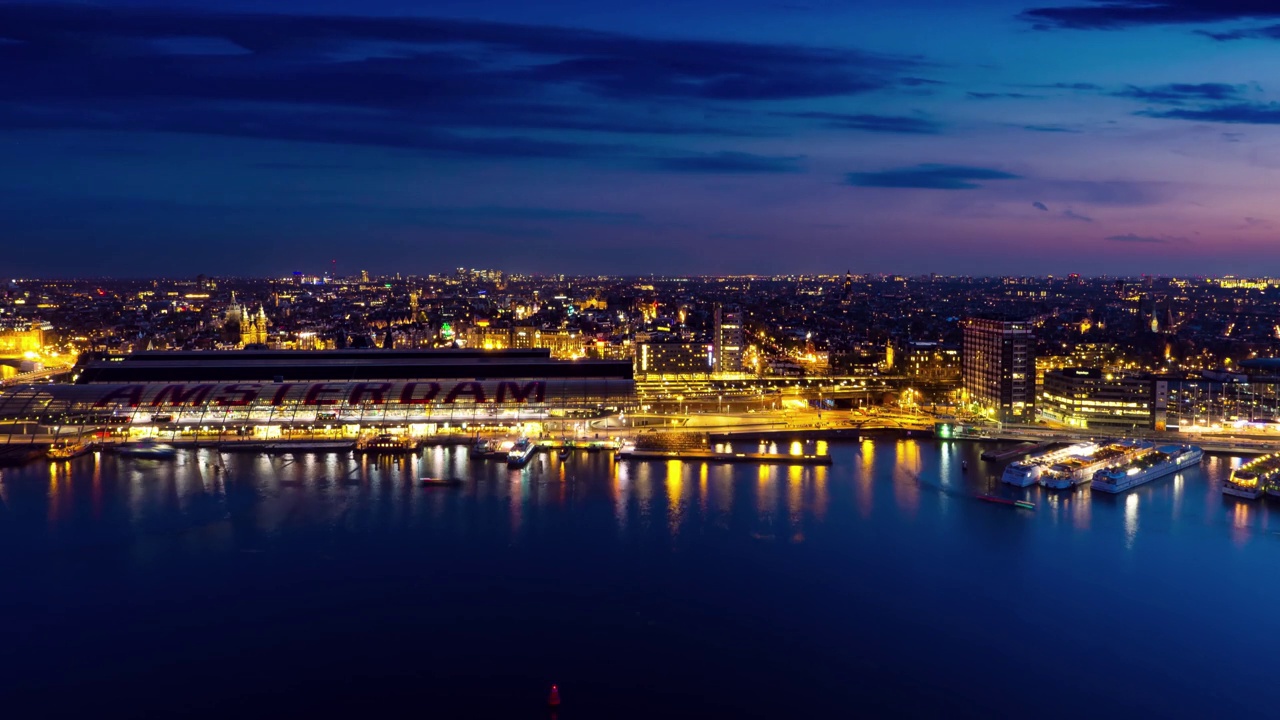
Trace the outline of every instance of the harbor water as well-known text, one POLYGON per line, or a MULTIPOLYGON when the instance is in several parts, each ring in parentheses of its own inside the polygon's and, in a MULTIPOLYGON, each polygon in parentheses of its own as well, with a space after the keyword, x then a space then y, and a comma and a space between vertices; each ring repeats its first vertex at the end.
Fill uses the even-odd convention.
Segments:
POLYGON ((537 454, 523 469, 468 457, 467 448, 432 447, 413 457, 375 458, 350 453, 281 455, 184 450, 173 460, 139 460, 103 454, 0 470, 1 609, 6 630, 0 660, 0 707, 10 717, 147 717, 268 718, 313 716, 546 718, 546 694, 554 682, 563 700, 559 718, 762 717, 1273 717, 1269 682, 1280 624, 1271 610, 1280 591, 1280 501, 1223 498, 1220 484, 1243 458, 1209 454, 1202 465, 1117 496, 1001 486, 998 466, 978 459, 991 445, 924 439, 884 439, 832 445, 830 467, 614 460, 606 453, 537 454), (1034 511, 977 500, 981 492, 1032 501, 1034 511), (461 487, 420 487, 423 475, 465 479, 461 487))

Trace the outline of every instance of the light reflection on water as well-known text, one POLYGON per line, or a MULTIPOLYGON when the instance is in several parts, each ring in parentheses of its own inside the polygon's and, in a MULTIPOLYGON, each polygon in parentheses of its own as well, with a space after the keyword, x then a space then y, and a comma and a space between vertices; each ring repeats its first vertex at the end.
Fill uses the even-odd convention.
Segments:
POLYGON ((1083 533, 1097 527, 1097 512, 1119 519, 1125 548, 1133 550, 1146 532, 1166 532, 1175 523, 1195 522, 1206 527, 1229 528, 1231 540, 1240 545, 1266 535, 1270 514, 1267 501, 1223 500, 1220 483, 1242 460, 1237 457, 1207 455, 1204 465, 1140 487, 1117 498, 1094 498, 1086 487, 1067 492, 1011 488, 998 483, 1000 468, 977 459, 983 445, 914 439, 867 440, 856 443, 812 446, 834 456, 833 466, 726 464, 671 459, 659 462, 614 461, 610 454, 579 452, 564 460, 542 453, 523 468, 469 458, 465 447, 430 447, 417 456, 382 457, 347 454, 303 453, 277 455, 218 453, 213 449, 185 450, 173 461, 138 460, 97 453, 73 460, 3 470, 0 497, 9 518, 39 510, 43 523, 56 534, 59 528, 98 523, 129 526, 144 534, 167 528, 202 527, 225 522, 259 539, 316 521, 360 533, 386 522, 396 526, 474 524, 472 507, 505 508, 505 532, 517 541, 544 507, 568 511, 606 500, 618 537, 659 529, 675 543, 694 527, 743 528, 780 539, 809 537, 816 526, 852 516, 866 519, 892 511, 907 519, 927 513, 960 523, 991 509, 967 501, 972 494, 992 492, 1037 503, 1036 512, 1016 514, 1042 526, 1083 533), (416 484, 424 476, 464 478, 468 484, 458 489, 424 489, 416 484), (739 502, 747 503, 751 517, 734 526, 729 518, 742 517, 739 502))

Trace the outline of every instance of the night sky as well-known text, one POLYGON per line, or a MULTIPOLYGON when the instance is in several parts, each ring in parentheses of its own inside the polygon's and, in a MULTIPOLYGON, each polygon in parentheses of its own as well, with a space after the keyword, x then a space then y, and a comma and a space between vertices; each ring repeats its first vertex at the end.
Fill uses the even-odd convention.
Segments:
POLYGON ((643 0, 170 0, 160 4, 114 0, 91 3, 0 3, 0 273, 16 276, 271 275, 323 270, 422 273, 462 266, 537 272, 665 273, 884 272, 966 274, 1276 274, 1280 251, 1280 111, 1280 3, 1275 0, 687 0, 676 4, 643 0))

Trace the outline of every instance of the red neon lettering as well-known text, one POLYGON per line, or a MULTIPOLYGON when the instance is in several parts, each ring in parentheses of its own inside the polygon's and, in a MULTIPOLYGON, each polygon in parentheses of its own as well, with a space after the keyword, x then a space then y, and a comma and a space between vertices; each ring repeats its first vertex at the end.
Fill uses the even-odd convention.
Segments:
POLYGON ((141 398, 146 386, 142 385, 128 385, 114 389, 102 398, 96 403, 96 407, 104 407, 111 404, 115 401, 122 400, 128 400, 128 405, 132 407, 137 407, 141 402, 141 398))
POLYGON ((153 407, 164 404, 175 405, 189 404, 193 406, 202 403, 213 389, 213 384, 203 384, 194 386, 189 391, 184 384, 174 384, 163 387, 150 403, 153 407))
POLYGON ((218 397, 214 398, 214 404, 224 406, 237 407, 250 405, 258 396, 261 389, 261 384, 232 384, 224 387, 218 397))
POLYGON ((469 382, 462 382, 455 385, 446 396, 444 403, 455 403, 460 395, 469 395, 475 403, 486 403, 485 391, 483 385, 478 382, 471 381, 469 382))
POLYGON ((305 405, 319 405, 323 406, 340 404, 341 400, 336 398, 331 398, 321 397, 322 395, 333 394, 340 394, 343 392, 341 387, 335 387, 329 383, 318 383, 310 386, 305 396, 303 403, 305 405))
POLYGON ((400 396, 399 403, 407 405, 424 405, 433 402, 441 390, 440 384, 436 382, 418 383, 414 382, 410 382, 405 384, 400 396), (428 388, 423 396, 418 397, 414 397, 415 388, 419 385, 426 385, 428 388))
POLYGON ((495 402, 500 404, 508 401, 508 393, 512 402, 528 402, 532 396, 532 402, 544 402, 546 381, 532 381, 525 384, 522 389, 515 381, 503 381, 499 385, 495 402))
POLYGON ((279 386, 269 404, 273 406, 278 406, 282 404, 284 397, 294 385, 293 383, 286 383, 279 386))
POLYGON ((351 392, 349 403, 353 405, 360 404, 365 398, 366 393, 369 397, 369 403, 379 405, 384 404, 384 393, 389 392, 392 386, 391 383, 359 383, 354 386, 351 392))

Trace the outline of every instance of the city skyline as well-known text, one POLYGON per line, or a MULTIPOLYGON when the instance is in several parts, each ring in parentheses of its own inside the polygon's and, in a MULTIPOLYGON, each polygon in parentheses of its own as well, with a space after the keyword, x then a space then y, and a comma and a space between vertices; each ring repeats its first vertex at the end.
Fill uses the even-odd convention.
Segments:
POLYGON ((1262 79, 1275 64, 1280 9, 1190 0, 1147 2, 994 1, 960 7, 934 2, 695 3, 662 13, 637 2, 485 3, 276 3, 270 16, 246 2, 148 4, 114 0, 90 5, 38 2, 0 5, 0 140, 6 274, 21 276, 279 275, 300 269, 321 273, 335 257, 348 274, 425 273, 444 266, 503 267, 515 272, 629 275, 882 272, 915 275, 1248 275, 1280 253, 1268 192, 1274 180, 1280 106, 1262 79))

